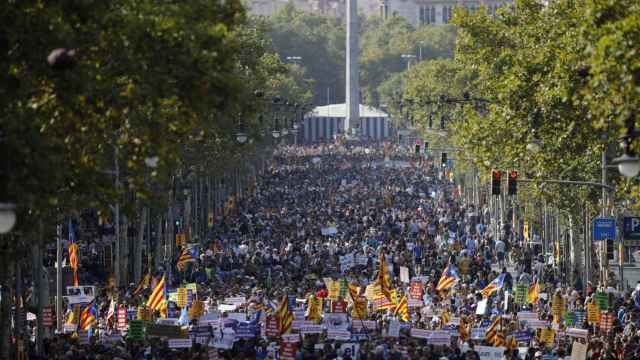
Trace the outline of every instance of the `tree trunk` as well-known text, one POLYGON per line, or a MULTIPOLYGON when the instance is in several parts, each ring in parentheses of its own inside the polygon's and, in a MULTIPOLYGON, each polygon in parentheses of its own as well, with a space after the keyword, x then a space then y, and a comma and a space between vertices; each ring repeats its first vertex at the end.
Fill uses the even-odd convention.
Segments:
POLYGON ((45 304, 48 304, 48 294, 44 290, 45 279, 43 269, 43 254, 42 250, 43 234, 43 224, 40 220, 39 227, 39 231, 37 239, 32 247, 33 269, 33 280, 35 303, 37 310, 36 314, 37 318, 36 349, 37 354, 40 355, 43 353, 43 340, 44 336, 43 317, 43 308, 45 304))
POLYGON ((128 230, 129 226, 128 217, 124 217, 122 220, 121 233, 121 240, 122 260, 120 264, 121 270, 121 284, 126 287, 129 285, 130 273, 130 244, 128 230))
POLYGON ((173 248, 175 240, 175 228, 174 205, 174 192, 170 190, 168 203, 167 228, 165 239, 165 246, 164 259, 165 269, 167 273, 167 279, 171 279, 171 264, 173 256, 173 248))
POLYGON ((13 294, 13 287, 11 283, 13 276, 15 258, 9 251, 0 252, 1 261, 4 271, 0 271, 0 283, 2 286, 1 292, 0 313, 0 359, 10 359, 11 357, 10 339, 11 333, 11 314, 13 294))
POLYGON ((163 230, 163 226, 164 218, 163 216, 157 216, 156 229, 155 255, 155 263, 156 269, 158 265, 163 263, 164 245, 166 236, 163 230))
POLYGON ((133 268, 134 279, 133 280, 135 284, 139 283, 142 277, 142 251, 146 226, 147 216, 147 207, 143 205, 140 209, 140 214, 139 218, 137 238, 134 242, 134 270, 133 268))

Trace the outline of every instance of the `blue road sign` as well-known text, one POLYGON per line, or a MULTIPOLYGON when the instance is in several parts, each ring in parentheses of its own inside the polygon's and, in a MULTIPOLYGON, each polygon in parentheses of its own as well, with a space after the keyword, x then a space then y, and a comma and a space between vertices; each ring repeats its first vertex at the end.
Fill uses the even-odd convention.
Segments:
POLYGON ((623 217, 623 240, 640 240, 640 217, 623 217))
POLYGON ((611 218, 594 218, 593 221, 593 241, 616 240, 616 224, 615 219, 611 218))

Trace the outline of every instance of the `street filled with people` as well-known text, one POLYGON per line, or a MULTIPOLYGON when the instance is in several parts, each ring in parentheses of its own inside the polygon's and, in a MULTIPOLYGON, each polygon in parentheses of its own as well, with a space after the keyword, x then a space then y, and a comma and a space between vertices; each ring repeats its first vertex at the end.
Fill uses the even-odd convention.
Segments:
MULTIPOLYGON (((467 197, 451 166, 429 157, 418 158, 411 147, 387 143, 344 143, 279 147, 270 163, 247 193, 216 215, 207 239, 182 243, 170 265, 156 264, 147 270, 142 282, 117 289, 110 284, 104 270, 90 264, 90 251, 83 251, 93 239, 78 239, 81 279, 95 280, 95 296, 90 302, 67 303, 63 333, 52 333, 45 341, 45 359, 432 359, 464 360, 523 359, 640 359, 640 291, 619 292, 602 284, 583 283, 580 276, 567 276, 576 269, 560 269, 553 256, 546 256, 518 227, 492 223, 486 193, 478 203, 467 197)), ((34 335, 35 321, 28 321, 34 335)))

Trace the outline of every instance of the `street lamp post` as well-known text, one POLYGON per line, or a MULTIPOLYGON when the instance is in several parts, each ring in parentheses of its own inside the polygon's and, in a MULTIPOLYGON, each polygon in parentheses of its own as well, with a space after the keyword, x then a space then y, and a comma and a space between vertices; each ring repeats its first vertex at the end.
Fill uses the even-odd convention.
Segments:
MULTIPOLYGON (((56 230, 56 240, 57 244, 56 253, 56 305, 57 329, 61 334, 63 325, 62 314, 63 311, 62 306, 62 243, 61 227, 59 224, 56 230)), ((74 67, 76 63, 75 59, 76 51, 63 48, 58 48, 51 51, 47 58, 47 63, 51 69, 57 72, 62 72, 70 70, 74 67)))
POLYGON ((287 55, 286 60, 291 62, 297 65, 298 65, 298 61, 299 63, 302 59, 302 57, 300 56, 288 56, 287 55))
POLYGON ((627 119, 625 126, 626 132, 624 136, 620 139, 623 150, 623 154, 612 161, 612 164, 617 165, 619 173, 628 178, 632 178, 636 176, 640 173, 640 161, 631 149, 631 144, 633 140, 640 136, 640 132, 635 127, 635 113, 632 113, 627 119))
POLYGON ((402 53, 401 58, 406 60, 407 62, 407 70, 409 70, 411 65, 411 61, 416 58, 416 56, 412 54, 403 54, 402 53))
POLYGON ((15 205, 11 203, 0 203, 0 234, 6 234, 10 232, 13 228, 16 222, 15 205))

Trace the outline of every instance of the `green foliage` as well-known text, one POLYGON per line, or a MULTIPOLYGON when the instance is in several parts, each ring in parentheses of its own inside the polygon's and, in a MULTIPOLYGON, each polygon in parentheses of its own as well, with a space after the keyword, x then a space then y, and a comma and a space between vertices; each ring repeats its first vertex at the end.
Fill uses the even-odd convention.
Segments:
MULTIPOLYGON (((638 29, 637 3, 630 1, 556 1, 546 5, 534 0, 518 0, 512 9, 502 9, 496 18, 487 17, 482 11, 475 14, 462 10, 456 12, 454 22, 459 26, 456 58, 464 68, 471 69, 478 75, 472 87, 476 93, 493 101, 488 113, 482 115, 470 110, 465 115, 466 121, 457 123, 455 140, 475 157, 477 165, 487 174, 490 168, 518 168, 527 178, 540 179, 545 178, 600 181, 600 155, 605 148, 611 155, 620 151, 613 148, 623 120, 638 104, 638 86, 632 82, 638 67, 637 47, 638 29), (535 138, 542 142, 541 152, 529 153, 525 147, 535 138)), ((600 189, 546 185, 544 192, 550 200, 563 208, 576 210, 586 199, 595 202, 600 189)))
POLYGON ((407 67, 407 59, 403 59, 402 55, 412 55, 417 57, 410 62, 416 64, 423 60, 452 58, 455 41, 455 28, 449 25, 439 26, 425 26, 415 29, 402 17, 393 17, 387 20, 376 17, 367 20, 363 28, 361 49, 361 83, 364 102, 376 106, 389 102, 382 95, 380 86, 395 74, 405 71, 407 67))
POLYGON ((292 4, 288 4, 270 19, 268 20, 269 34, 272 40, 272 50, 280 55, 283 62, 289 56, 301 56, 301 64, 304 68, 303 72, 313 84, 313 104, 324 104, 326 100, 327 89, 329 89, 335 99, 344 99, 344 91, 345 35, 345 26, 336 19, 296 10, 292 4))
POLYGON ((26 1, 4 3, 0 8, 0 19, 5 30, 0 35, 0 50, 7 55, 0 57, 1 104, 0 125, 3 139, 0 143, 4 156, 1 201, 15 201, 20 208, 18 231, 28 232, 39 215, 54 223, 57 219, 50 214, 63 215, 71 210, 104 205, 123 195, 115 192, 112 173, 117 151, 125 191, 145 195, 150 180, 158 189, 165 189, 177 169, 215 167, 216 159, 229 159, 240 152, 233 138, 239 118, 247 119, 247 127, 255 125, 256 113, 264 110, 253 96, 254 90, 272 87, 274 91, 287 91, 303 101, 309 97, 308 85, 300 73, 295 79, 287 75, 288 69, 268 52, 263 23, 248 23, 239 0, 217 1, 161 2, 150 0, 122 0, 106 2, 89 0, 56 2, 26 1), (53 71, 46 63, 46 56, 57 47, 76 49, 75 67, 65 72, 53 71), (145 158, 157 156, 160 161, 156 170, 145 166, 145 158))

